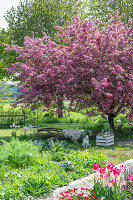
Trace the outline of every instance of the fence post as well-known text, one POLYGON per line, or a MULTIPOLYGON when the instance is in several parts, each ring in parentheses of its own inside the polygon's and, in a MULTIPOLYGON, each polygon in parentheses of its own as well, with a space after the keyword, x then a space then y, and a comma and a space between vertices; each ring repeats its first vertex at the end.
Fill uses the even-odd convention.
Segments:
POLYGON ((37 115, 37 127, 38 125, 38 113, 37 115))
POLYGON ((26 117, 24 112, 24 126, 25 124, 25 117, 26 117))

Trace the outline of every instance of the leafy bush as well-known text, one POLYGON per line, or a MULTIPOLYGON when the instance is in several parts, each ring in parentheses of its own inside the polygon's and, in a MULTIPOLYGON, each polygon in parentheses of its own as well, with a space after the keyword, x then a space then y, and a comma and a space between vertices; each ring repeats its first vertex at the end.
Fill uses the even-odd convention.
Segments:
POLYGON ((21 142, 17 139, 14 139, 9 143, 4 144, 6 145, 0 146, 0 156, 1 154, 0 160, 0 164, 6 164, 16 168, 21 167, 27 166, 33 164, 35 161, 35 157, 36 157, 38 153, 38 149, 30 140, 29 142, 25 141, 21 142))

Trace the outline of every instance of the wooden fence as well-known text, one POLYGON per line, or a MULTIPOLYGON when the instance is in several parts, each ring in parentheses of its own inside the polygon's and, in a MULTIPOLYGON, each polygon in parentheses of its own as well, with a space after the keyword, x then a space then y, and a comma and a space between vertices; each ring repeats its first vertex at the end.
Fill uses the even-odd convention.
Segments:
POLYGON ((13 124, 14 123, 17 125, 21 125, 25 124, 25 118, 26 118, 24 114, 8 114, 10 115, 6 114, 0 114, 0 126, 9 126, 13 124))

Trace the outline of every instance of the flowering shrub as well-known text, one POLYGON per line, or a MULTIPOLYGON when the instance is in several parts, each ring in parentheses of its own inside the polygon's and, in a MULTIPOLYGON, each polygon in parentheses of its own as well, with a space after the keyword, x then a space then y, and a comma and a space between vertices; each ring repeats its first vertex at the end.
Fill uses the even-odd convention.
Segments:
MULTIPOLYGON (((116 167, 114 164, 110 163, 107 166, 107 168, 102 168, 104 167, 99 168, 99 164, 95 163, 93 166, 94 171, 96 171, 97 172, 94 178, 94 185, 93 189, 81 188, 80 190, 76 188, 70 189, 66 190, 68 191, 62 192, 59 194, 61 195, 60 199, 69 200, 82 200, 93 199, 97 200, 101 199, 108 200, 106 199, 115 200, 124 200, 131 196, 131 191, 127 190, 126 184, 127 186, 127 181, 125 180, 125 176, 124 176, 127 171, 127 167, 123 165, 120 165, 120 168, 116 167)), ((131 174, 128 175, 128 180, 129 182, 133 182, 133 175, 131 174)))

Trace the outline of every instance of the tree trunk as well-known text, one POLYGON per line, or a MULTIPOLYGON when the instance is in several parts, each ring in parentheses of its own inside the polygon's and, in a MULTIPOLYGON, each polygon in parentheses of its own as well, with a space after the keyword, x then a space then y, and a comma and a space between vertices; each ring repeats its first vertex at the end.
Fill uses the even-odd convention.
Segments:
POLYGON ((114 131, 114 116, 115 118, 114 114, 109 114, 108 117, 110 128, 112 128, 114 131))
POLYGON ((58 118, 63 118, 63 100, 62 99, 58 99, 58 118))

